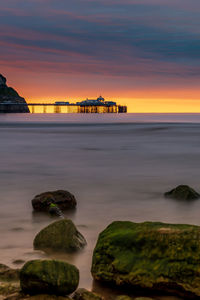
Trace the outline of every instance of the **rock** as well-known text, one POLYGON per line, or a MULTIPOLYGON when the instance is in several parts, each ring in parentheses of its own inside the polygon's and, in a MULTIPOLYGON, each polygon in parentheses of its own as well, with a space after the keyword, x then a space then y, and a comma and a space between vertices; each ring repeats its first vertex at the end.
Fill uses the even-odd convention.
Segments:
POLYGON ((0 295, 9 295, 20 291, 20 287, 19 282, 0 282, 0 295))
POLYGON ((134 300, 132 299, 137 300, 154 300, 152 298, 146 297, 141 297, 133 298, 127 295, 121 295, 117 297, 116 296, 116 300, 134 300))
POLYGON ((58 296, 52 295, 34 295, 36 296, 32 296, 26 299, 30 300, 71 300, 71 298, 67 297, 58 296))
POLYGON ((20 272, 20 282, 21 288, 23 293, 32 295, 39 294, 68 295, 75 291, 78 285, 79 281, 79 273, 78 269, 74 266, 65 262, 54 260, 33 260, 26 263, 23 267, 20 272))
POLYGON ((36 195, 32 201, 32 205, 34 210, 39 211, 48 211, 50 203, 53 201, 61 210, 71 209, 75 208, 77 203, 75 198, 74 195, 67 191, 61 190, 56 190, 58 191, 53 191, 42 193, 38 195, 36 195))
POLYGON ((129 297, 131 296, 125 295, 121 295, 119 296, 118 296, 114 299, 117 300, 131 300, 134 298, 129 297))
POLYGON ((17 260, 13 260, 13 263, 17 265, 24 264, 26 262, 24 260, 20 259, 15 259, 17 260))
POLYGON ((24 297, 20 292, 17 292, 10 294, 5 297, 4 300, 15 300, 24 299, 24 297))
POLYGON ((66 297, 61 296, 51 295, 44 294, 34 295, 32 296, 26 295, 19 293, 15 293, 10 295, 9 295, 3 298, 3 300, 71 300, 71 298, 64 296, 66 297))
POLYGON ((89 291, 83 288, 79 288, 75 293, 73 297, 74 300, 103 300, 104 298, 100 295, 89 291))
POLYGON ((199 198, 200 196, 195 190, 190 187, 186 185, 180 185, 170 191, 165 193, 165 197, 173 198, 179 200, 194 200, 199 198))
POLYGON ((27 104, 24 98, 20 97, 18 93, 12 88, 7 86, 6 83, 6 78, 0 74, 0 113, 29 113, 29 109, 27 104))
POLYGON ((119 286, 138 287, 149 289, 151 292, 161 290, 163 292, 170 292, 182 296, 200 296, 200 269, 199 265, 200 257, 200 227, 191 225, 169 224, 154 222, 135 223, 118 221, 111 224, 100 234, 93 254, 92 273, 94 279, 119 286))
POLYGON ((153 298, 145 297, 138 297, 133 300, 155 300, 153 298))
POLYGON ((17 269, 13 269, 3 264, 0 264, 0 280, 9 281, 14 281, 19 280, 19 270, 17 269))
POLYGON ((76 228, 72 221, 67 219, 63 219, 55 222, 49 225, 40 231, 36 236, 34 240, 34 249, 37 250, 42 250, 47 253, 52 251, 57 252, 71 252, 82 249, 86 244, 86 240, 82 235, 76 228))

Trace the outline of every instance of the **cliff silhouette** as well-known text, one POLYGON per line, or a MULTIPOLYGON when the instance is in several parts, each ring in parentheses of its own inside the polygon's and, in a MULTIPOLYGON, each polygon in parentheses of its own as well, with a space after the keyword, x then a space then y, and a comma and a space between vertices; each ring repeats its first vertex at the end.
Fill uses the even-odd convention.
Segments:
POLYGON ((8 87, 6 83, 7 82, 6 78, 2 75, 0 73, 0 112, 7 113, 29 113, 29 109, 25 99, 20 96, 19 95, 12 87, 8 87))

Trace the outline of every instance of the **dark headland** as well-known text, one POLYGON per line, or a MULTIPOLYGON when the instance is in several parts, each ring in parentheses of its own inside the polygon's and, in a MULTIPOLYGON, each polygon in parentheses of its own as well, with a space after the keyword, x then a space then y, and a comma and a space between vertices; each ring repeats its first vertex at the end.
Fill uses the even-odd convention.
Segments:
POLYGON ((12 87, 8 87, 6 83, 7 80, 6 79, 3 75, 0 74, 0 113, 29 113, 29 109, 25 99, 19 96, 19 95, 12 87))

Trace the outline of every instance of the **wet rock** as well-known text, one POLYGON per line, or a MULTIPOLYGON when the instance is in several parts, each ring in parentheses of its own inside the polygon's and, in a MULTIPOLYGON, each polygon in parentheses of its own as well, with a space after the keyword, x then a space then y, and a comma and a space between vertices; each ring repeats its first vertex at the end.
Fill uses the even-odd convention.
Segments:
POLYGON ((25 295, 21 293, 13 293, 3 298, 2 300, 71 300, 71 298, 64 296, 66 297, 53 295, 42 294, 30 296, 31 295, 25 295))
POLYGON ((0 280, 9 281, 15 281, 19 279, 19 270, 17 269, 13 269, 3 264, 0 264, 0 280))
POLYGON ((78 269, 74 266, 65 262, 54 260, 33 260, 26 263, 23 267, 20 272, 20 280, 21 288, 23 293, 32 295, 39 294, 67 295, 75 291, 78 285, 79 281, 79 273, 78 269))
POLYGON ((25 261, 21 259, 17 259, 13 261, 14 264, 19 265, 20 265, 25 263, 25 261))
POLYGON ((99 281, 125 287, 140 287, 147 290, 154 291, 162 290, 163 293, 167 292, 186 297, 189 296, 200 296, 200 270, 199 266, 200 256, 200 227, 191 225, 169 224, 154 222, 135 223, 129 222, 112 222, 99 236, 96 246, 94 250, 92 266, 92 274, 94 278, 99 281))
POLYGON ((75 293, 73 297, 74 300, 103 300, 104 298, 100 295, 96 293, 92 292, 89 291, 83 288, 79 288, 75 293))
POLYGON ((117 300, 130 300, 134 299, 132 298, 127 295, 122 295, 118 296, 114 299, 117 300))
POLYGON ((5 297, 4 300, 17 300, 24 299, 24 294, 23 296, 20 292, 16 292, 11 294, 10 294, 5 297))
POLYGON ((0 282, 0 295, 4 295, 4 296, 12 294, 20 291, 20 287, 19 282, 0 282))
POLYGON ((32 201, 32 205, 34 210, 39 211, 48 211, 50 203, 53 202, 62 210, 71 209, 75 208, 77 204, 76 200, 74 196, 74 195, 67 191, 61 190, 56 190, 58 191, 47 192, 36 195, 32 201))
MULTIPOLYGON (((27 299, 30 300, 71 300, 71 298, 67 297, 58 296, 52 295, 34 295, 36 296, 32 296, 27 299)), ((25 298, 24 300, 26 300, 25 298)))
POLYGON ((145 297, 138 297, 133 300, 153 300, 153 298, 145 297))
POLYGON ((195 190, 190 187, 186 185, 180 185, 170 191, 165 193, 165 197, 173 198, 179 200, 194 200, 199 198, 200 196, 195 190))
POLYGON ((86 241, 82 234, 78 231, 76 227, 71 220, 65 219, 54 222, 40 231, 36 236, 34 240, 34 249, 38 250, 42 250, 45 252, 71 252, 76 251, 81 249, 86 245, 86 241))

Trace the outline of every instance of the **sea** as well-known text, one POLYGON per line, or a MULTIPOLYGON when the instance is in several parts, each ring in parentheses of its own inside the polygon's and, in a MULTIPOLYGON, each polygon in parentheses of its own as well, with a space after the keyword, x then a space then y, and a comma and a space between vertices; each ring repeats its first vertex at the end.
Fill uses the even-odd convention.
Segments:
MULTIPOLYGON (((15 268, 21 267, 24 261, 39 258, 49 258, 42 252, 33 250, 33 239, 39 231, 54 220, 44 213, 33 213, 31 202, 35 195, 47 191, 52 191, 60 189, 67 190, 74 194, 77 200, 77 210, 65 212, 65 217, 72 219, 79 231, 83 234, 87 241, 87 245, 84 250, 74 254, 53 255, 49 257, 62 259, 76 265, 80 271, 80 287, 97 290, 111 299, 115 291, 103 288, 94 283, 90 271, 91 267, 92 255, 99 233, 115 220, 129 220, 134 222, 153 221, 158 221, 170 223, 183 223, 200 225, 200 201, 187 202, 166 199, 163 194, 180 184, 188 184, 200 193, 200 114, 130 114, 0 114, 0 121, 0 262, 15 268)), ((152 299, 181 299, 172 296, 158 295, 152 299)))

